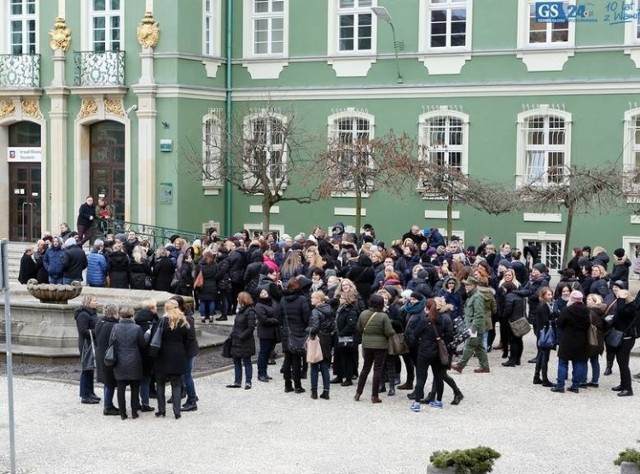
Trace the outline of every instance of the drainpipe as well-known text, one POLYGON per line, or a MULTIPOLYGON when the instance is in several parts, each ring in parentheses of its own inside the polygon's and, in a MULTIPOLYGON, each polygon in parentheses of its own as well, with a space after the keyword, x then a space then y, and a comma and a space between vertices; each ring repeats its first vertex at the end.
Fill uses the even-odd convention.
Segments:
MULTIPOLYGON (((226 111, 225 115, 226 119, 226 169, 230 171, 232 163, 231 143, 232 141, 232 36, 233 26, 233 0, 226 0, 226 78, 225 82, 226 94, 226 111)), ((232 188, 230 180, 226 179, 224 184, 225 190, 225 202, 224 227, 226 235, 232 235, 233 231, 232 222, 232 188)))

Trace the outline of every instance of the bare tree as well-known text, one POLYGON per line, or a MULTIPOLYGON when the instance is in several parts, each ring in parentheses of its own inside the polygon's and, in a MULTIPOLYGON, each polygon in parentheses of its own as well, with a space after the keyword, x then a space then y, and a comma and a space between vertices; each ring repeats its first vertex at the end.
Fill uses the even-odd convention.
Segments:
POLYGON ((589 214, 593 212, 603 213, 619 205, 629 191, 628 180, 620 164, 613 162, 608 162, 592 167, 578 165, 558 165, 530 178, 528 183, 519 189, 519 193, 521 197, 521 207, 546 212, 565 209, 567 213, 565 233, 565 245, 563 251, 563 267, 567 265, 570 257, 570 244, 574 217, 579 214, 589 214))
POLYGON ((259 197, 261 202, 263 232, 268 232, 270 227, 270 212, 272 207, 282 201, 294 201, 300 203, 309 203, 318 198, 302 187, 297 187, 295 191, 287 190, 293 176, 305 169, 312 156, 312 137, 299 128, 295 112, 284 113, 278 109, 268 106, 264 108, 238 113, 234 118, 230 134, 227 129, 221 112, 212 113, 212 120, 204 123, 202 150, 192 145, 187 155, 187 171, 193 176, 203 180, 203 183, 219 187, 226 181, 243 193, 259 197), (226 159, 228 151, 233 156, 229 164, 226 159))
POLYGON ((392 131, 379 138, 369 139, 368 133, 359 135, 354 139, 351 135, 337 134, 329 138, 325 151, 321 152, 307 174, 305 183, 315 190, 320 198, 328 198, 334 196, 344 196, 352 192, 355 197, 356 218, 355 222, 356 232, 361 230, 362 198, 384 189, 398 195, 406 188, 411 174, 417 141, 405 134, 397 135, 392 131))

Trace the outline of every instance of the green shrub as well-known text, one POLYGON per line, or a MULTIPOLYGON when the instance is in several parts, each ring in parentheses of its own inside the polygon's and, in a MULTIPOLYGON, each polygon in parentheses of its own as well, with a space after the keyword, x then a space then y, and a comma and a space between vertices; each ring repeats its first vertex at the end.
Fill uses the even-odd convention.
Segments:
POLYGON ((632 448, 628 448, 623 451, 619 453, 618 458, 614 462, 614 464, 619 466, 624 462, 630 462, 635 464, 640 467, 640 451, 632 448))
POLYGON ((455 467, 456 474, 485 474, 492 471, 494 460, 500 458, 500 453, 486 446, 479 446, 474 448, 450 451, 437 451, 432 454, 429 461, 436 467, 440 468, 449 467, 455 467))

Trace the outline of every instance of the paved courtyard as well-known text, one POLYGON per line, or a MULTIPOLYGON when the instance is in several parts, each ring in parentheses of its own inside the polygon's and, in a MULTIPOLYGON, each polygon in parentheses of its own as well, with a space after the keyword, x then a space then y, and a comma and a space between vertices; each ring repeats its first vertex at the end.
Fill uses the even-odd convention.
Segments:
MULTIPOLYGON (((382 394, 383 403, 375 406, 369 402, 369 384, 361 402, 353 402, 354 387, 332 387, 331 401, 311 400, 308 394, 285 394, 280 374, 274 373, 275 380, 267 384, 254 381, 253 390, 224 388, 232 379, 229 371, 196 379, 200 410, 184 414, 180 421, 168 416, 159 420, 151 413, 143 413, 138 420, 103 417, 101 405, 81 405, 77 385, 20 378, 14 379, 17 465, 19 473, 251 473, 255 472, 336 473, 424 473, 431 451, 489 445, 503 454, 495 466, 494 473, 613 473, 619 470, 611 463, 621 449, 636 445, 640 435, 640 384, 634 383, 638 395, 620 399, 609 389, 618 383, 618 373, 601 379, 600 389, 583 389, 580 394, 555 394, 532 383, 533 364, 512 368, 500 367, 499 351, 490 353, 491 374, 474 374, 472 364, 460 375, 454 375, 466 397, 459 406, 450 406, 451 391, 446 387, 444 410, 426 408, 420 413, 411 412, 405 391, 392 398, 382 394)), ((8 446, 7 380, 0 376, 0 474, 8 471, 8 446)), ((526 336, 524 361, 533 355, 533 336, 526 336)), ((632 372, 640 372, 640 358, 633 357, 632 372)))

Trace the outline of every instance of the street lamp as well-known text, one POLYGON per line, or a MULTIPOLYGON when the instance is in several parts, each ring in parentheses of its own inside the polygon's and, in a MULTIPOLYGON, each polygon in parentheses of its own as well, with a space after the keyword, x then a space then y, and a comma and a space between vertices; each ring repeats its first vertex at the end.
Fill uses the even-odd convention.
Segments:
POLYGON ((401 85, 404 81, 403 77, 400 72, 398 56, 398 50, 402 49, 405 44, 401 41, 397 41, 394 27, 391 16, 386 8, 378 6, 376 7, 371 7, 371 10, 375 15, 378 19, 385 21, 390 25, 392 31, 394 48, 396 65, 397 69, 397 83, 401 85))

